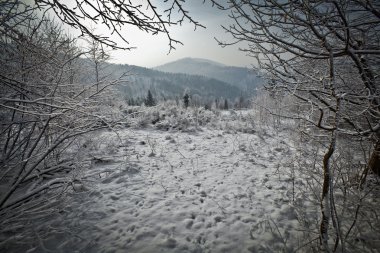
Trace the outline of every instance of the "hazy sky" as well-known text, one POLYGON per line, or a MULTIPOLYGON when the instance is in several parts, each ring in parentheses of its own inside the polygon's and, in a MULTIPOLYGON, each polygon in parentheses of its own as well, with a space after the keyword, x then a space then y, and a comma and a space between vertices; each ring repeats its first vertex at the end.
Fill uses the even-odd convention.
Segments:
MULTIPOLYGON (((244 52, 239 51, 239 46, 231 46, 223 48, 219 46, 214 38, 215 37, 223 41, 231 41, 230 35, 225 33, 221 25, 227 25, 232 22, 228 17, 229 12, 221 11, 214 7, 207 1, 203 5, 203 0, 187 0, 184 4, 184 8, 189 11, 189 15, 207 28, 199 28, 194 32, 194 25, 187 21, 181 26, 176 26, 170 27, 171 36, 176 40, 180 40, 183 44, 175 44, 176 50, 172 50, 168 55, 169 49, 168 40, 165 34, 153 35, 147 34, 133 27, 124 27, 122 32, 130 43, 129 46, 134 46, 138 48, 129 51, 125 50, 119 50, 111 52, 111 62, 115 63, 128 64, 149 67, 153 67, 185 57, 202 58, 213 60, 227 65, 248 67, 255 62, 253 58, 246 56, 244 52)), ((98 34, 108 35, 109 31, 100 26, 94 27, 98 34)), ((146 5, 146 0, 133 0, 133 4, 141 3, 142 5, 146 5)), ((74 6, 75 1, 71 0, 62 1, 62 3, 74 6)), ((69 33, 80 35, 79 32, 68 28, 69 33)), ((24 2, 33 5, 34 0, 24 0, 24 2)), ((154 1, 159 6, 163 4, 163 0, 154 1)), ((111 37, 116 41, 122 43, 121 39, 115 37, 111 37)), ((54 16, 53 12, 48 12, 54 16)))
POLYGON ((185 5, 191 16, 207 28, 199 28, 194 32, 194 25, 187 22, 180 26, 171 28, 171 36, 180 41, 185 45, 176 44, 176 50, 173 50, 168 54, 169 49, 167 36, 163 35, 148 35, 136 29, 126 29, 125 33, 129 41, 131 46, 136 46, 139 48, 129 51, 125 51, 119 50, 112 53, 112 62, 130 64, 148 67, 153 67, 185 57, 204 58, 216 61, 227 65, 240 66, 250 66, 254 59, 249 57, 242 52, 238 50, 238 46, 231 46, 224 48, 220 47, 213 37, 223 40, 227 40, 231 38, 219 25, 229 23, 228 12, 224 12, 212 7, 210 3, 202 4, 203 0, 188 0, 185 5))

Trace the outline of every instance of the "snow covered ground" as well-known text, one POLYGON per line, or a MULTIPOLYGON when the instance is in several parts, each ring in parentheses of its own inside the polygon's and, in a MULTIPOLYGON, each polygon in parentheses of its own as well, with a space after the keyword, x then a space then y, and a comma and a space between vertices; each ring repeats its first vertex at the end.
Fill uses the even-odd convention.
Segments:
POLYGON ((24 244, 21 237, 13 234, 5 245, 10 252, 189 252, 268 252, 295 249, 299 244, 296 239, 297 219, 291 204, 290 178, 279 173, 279 166, 295 151, 289 138, 289 133, 273 131, 269 128, 245 133, 227 130, 217 130, 204 127, 198 131, 188 132, 128 128, 120 131, 118 137, 112 132, 106 132, 93 136, 93 141, 106 140, 115 144, 100 143, 101 151, 94 155, 89 169, 82 172, 80 179, 74 186, 75 191, 71 192, 64 200, 57 203, 49 214, 31 218, 23 229, 29 229, 32 225, 39 240, 24 244))

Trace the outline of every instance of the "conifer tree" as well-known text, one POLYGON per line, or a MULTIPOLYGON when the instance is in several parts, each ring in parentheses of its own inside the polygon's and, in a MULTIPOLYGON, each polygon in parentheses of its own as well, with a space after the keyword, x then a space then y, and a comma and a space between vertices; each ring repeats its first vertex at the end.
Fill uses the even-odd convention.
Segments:
POLYGON ((183 98, 184 100, 184 105, 186 109, 189 105, 189 95, 186 93, 183 98))
POLYGON ((136 104, 133 98, 130 98, 128 101, 128 105, 133 106, 137 105, 136 104))
POLYGON ((145 105, 149 107, 157 105, 156 104, 156 102, 153 97, 150 90, 148 90, 148 92, 147 97, 145 101, 145 105))
POLYGON ((224 104, 224 110, 228 110, 229 108, 228 107, 228 103, 227 99, 225 99, 224 104))

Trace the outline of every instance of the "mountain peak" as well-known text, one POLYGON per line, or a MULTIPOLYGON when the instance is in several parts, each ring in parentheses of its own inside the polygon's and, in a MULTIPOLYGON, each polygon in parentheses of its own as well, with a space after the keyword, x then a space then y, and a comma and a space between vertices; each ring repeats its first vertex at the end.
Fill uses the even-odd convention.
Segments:
POLYGON ((238 87, 242 89, 247 89, 247 87, 256 87, 262 83, 262 81, 255 72, 246 68, 228 66, 211 60, 199 58, 192 58, 188 57, 164 64, 153 69, 169 73, 179 73, 183 74, 203 76, 225 82, 238 87))
MULTIPOLYGON (((183 66, 185 65, 187 66, 192 65, 203 66, 201 65, 210 66, 215 66, 222 67, 227 66, 223 64, 212 60, 200 58, 185 57, 159 66, 158 66, 153 69, 161 70, 165 71, 165 69, 172 69, 179 65, 183 66)), ((171 71, 166 71, 169 72, 173 72, 171 71)), ((178 72, 176 71, 175 71, 176 73, 178 72)))
POLYGON ((208 76, 208 73, 215 72, 215 70, 220 69, 227 67, 226 65, 207 59, 197 58, 186 57, 181 59, 158 66, 153 69, 157 70, 172 73, 180 73, 193 75, 197 75, 208 76))
POLYGON ((219 66, 227 66, 223 64, 212 60, 202 58, 198 58, 186 57, 187 58, 183 58, 176 61, 178 62, 182 62, 180 61, 185 62, 198 63, 209 64, 219 66))

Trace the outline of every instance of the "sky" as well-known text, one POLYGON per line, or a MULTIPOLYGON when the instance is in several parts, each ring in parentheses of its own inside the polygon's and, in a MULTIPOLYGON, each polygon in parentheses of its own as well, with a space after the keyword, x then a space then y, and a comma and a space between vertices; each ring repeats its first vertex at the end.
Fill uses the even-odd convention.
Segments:
MULTIPOLYGON (((114 63, 135 65, 151 68, 186 57, 209 59, 223 64, 231 66, 250 67, 256 61, 252 58, 247 56, 246 53, 239 51, 239 47, 245 45, 236 45, 223 48, 216 42, 215 37, 222 41, 232 42, 232 37, 224 31, 221 25, 227 26, 232 22, 228 16, 229 12, 219 10, 211 5, 209 1, 203 2, 203 0, 187 0, 183 5, 191 17, 207 28, 198 27, 195 31, 194 26, 187 21, 181 26, 170 26, 170 33, 173 38, 182 42, 184 44, 175 44, 176 50, 172 50, 169 54, 169 41, 165 34, 151 35, 139 30, 135 27, 123 27, 122 33, 128 41, 130 46, 137 49, 128 50, 122 50, 110 51, 111 58, 110 62, 114 63)), ((95 25, 91 24, 91 28, 95 29, 97 34, 109 36, 110 32, 104 25, 95 25)), ((61 0, 60 2, 72 7, 74 7, 75 0, 61 0)), ((135 0, 131 3, 136 4, 140 3, 146 7, 146 0, 135 0)), ((68 32, 74 35, 79 35, 79 32, 72 29, 66 26, 68 32)), ((158 5, 156 6, 162 9, 163 0, 157 0, 152 2, 158 5)), ((116 36, 111 36, 112 40, 118 43, 122 43, 122 40, 116 36)), ((34 0, 23 0, 33 6, 34 0)), ((51 10, 48 15, 56 16, 51 10)))
MULTIPOLYGON (((254 60, 253 58, 249 57, 243 52, 239 51, 239 46, 236 45, 223 48, 219 46, 215 38, 224 41, 231 41, 231 36, 225 32, 221 25, 228 25, 231 21, 228 17, 228 12, 222 11, 214 7, 207 1, 203 5, 203 0, 189 0, 185 2, 184 6, 192 17, 207 28, 198 27, 194 32, 194 25, 187 21, 181 26, 171 27, 170 32, 172 37, 177 40, 181 41, 184 45, 178 44, 175 45, 176 49, 169 52, 168 38, 164 34, 154 35, 147 34, 133 27, 127 28, 123 32, 131 45, 138 48, 129 51, 119 50, 111 52, 111 62, 115 63, 136 65, 146 67, 154 67, 186 57, 199 58, 204 58, 232 66, 250 67, 254 60)), ((101 28, 98 28, 99 33, 107 32, 101 28)))

